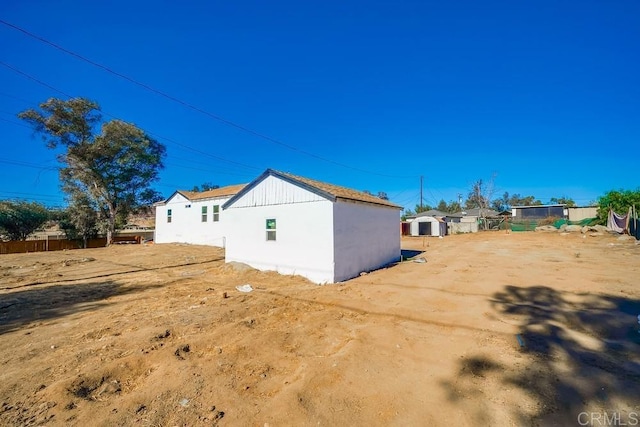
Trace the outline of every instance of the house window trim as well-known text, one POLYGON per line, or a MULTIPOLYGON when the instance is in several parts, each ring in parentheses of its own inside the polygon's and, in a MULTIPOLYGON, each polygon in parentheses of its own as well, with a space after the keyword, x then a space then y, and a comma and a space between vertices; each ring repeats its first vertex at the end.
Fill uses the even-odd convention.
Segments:
POLYGON ((220 205, 213 205, 212 211, 213 221, 214 222, 219 222, 220 218, 220 205))
POLYGON ((266 218, 265 225, 266 234, 265 232, 266 241, 269 242, 276 242, 277 240, 277 219, 275 218, 266 218), (273 221, 273 227, 270 227, 270 221, 273 221), (274 238, 270 238, 271 235, 274 238))
POLYGON ((201 209, 201 222, 206 222, 208 221, 208 217, 207 206, 202 206, 201 209))
POLYGON ((172 209, 167 209, 167 223, 172 223, 172 209))

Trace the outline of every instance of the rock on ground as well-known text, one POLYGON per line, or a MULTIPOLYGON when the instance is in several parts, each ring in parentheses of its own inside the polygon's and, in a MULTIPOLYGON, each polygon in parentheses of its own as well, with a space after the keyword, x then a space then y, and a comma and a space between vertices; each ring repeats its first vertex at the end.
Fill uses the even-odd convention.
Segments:
POLYGON ((538 232, 556 232, 557 230, 554 226, 548 225, 542 225, 544 226, 539 226, 535 228, 535 231, 538 232))

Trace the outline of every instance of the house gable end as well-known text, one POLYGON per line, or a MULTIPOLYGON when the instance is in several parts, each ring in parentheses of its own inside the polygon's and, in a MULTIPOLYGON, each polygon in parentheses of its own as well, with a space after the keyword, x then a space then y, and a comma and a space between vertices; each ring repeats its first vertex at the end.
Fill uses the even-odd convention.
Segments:
POLYGON ((238 207, 259 206, 286 203, 290 203, 309 202, 327 200, 333 202, 336 200, 335 196, 270 169, 268 169, 257 178, 246 186, 239 192, 222 205, 223 210, 232 207, 238 207), (264 186, 267 185, 271 187, 271 191, 257 199, 260 186, 264 186), (295 192, 286 190, 288 184, 289 189, 293 186, 302 191, 295 192), (247 200, 251 197, 254 200, 247 200))
POLYGON ((164 205, 166 205, 172 203, 180 203, 192 201, 189 198, 179 191, 175 191, 164 203, 164 205))

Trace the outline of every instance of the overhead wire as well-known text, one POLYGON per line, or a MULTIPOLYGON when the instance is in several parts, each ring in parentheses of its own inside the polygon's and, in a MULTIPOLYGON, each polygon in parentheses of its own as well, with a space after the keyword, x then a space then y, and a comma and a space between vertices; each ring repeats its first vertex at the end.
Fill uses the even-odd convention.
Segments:
POLYGON ((224 124, 259 138, 301 154, 338 166, 360 172, 380 176, 394 178, 412 178, 416 176, 405 176, 386 174, 368 170, 348 165, 316 154, 299 148, 267 135, 208 111, 140 81, 114 70, 109 67, 88 58, 16 25, 0 19, 0 23, 54 48, 102 70, 129 82, 148 91, 209 117, 224 124))
MULTIPOLYGON (((145 130, 148 134, 176 145, 193 152, 231 164, 255 170, 263 170, 261 168, 225 158, 200 150, 179 142, 175 140, 148 130, 145 130)), ((3 61, 0 61, 0 65, 1 65, 11 70, 24 77, 68 98, 73 98, 75 97, 27 73, 3 61)), ((124 121, 116 116, 104 110, 99 110, 104 114, 114 119, 124 121)), ((28 126, 14 122, 10 122, 18 125, 28 127, 28 126)), ((31 104, 24 100, 20 100, 31 104)), ((5 118, 4 121, 8 121, 5 118)))

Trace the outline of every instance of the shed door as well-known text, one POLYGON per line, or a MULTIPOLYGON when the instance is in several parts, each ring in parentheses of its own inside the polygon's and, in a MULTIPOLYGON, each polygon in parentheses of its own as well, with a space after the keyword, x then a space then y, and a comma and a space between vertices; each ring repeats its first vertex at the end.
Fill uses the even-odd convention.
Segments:
POLYGON ((431 222, 420 222, 419 225, 419 230, 418 234, 421 235, 431 235, 431 222))

